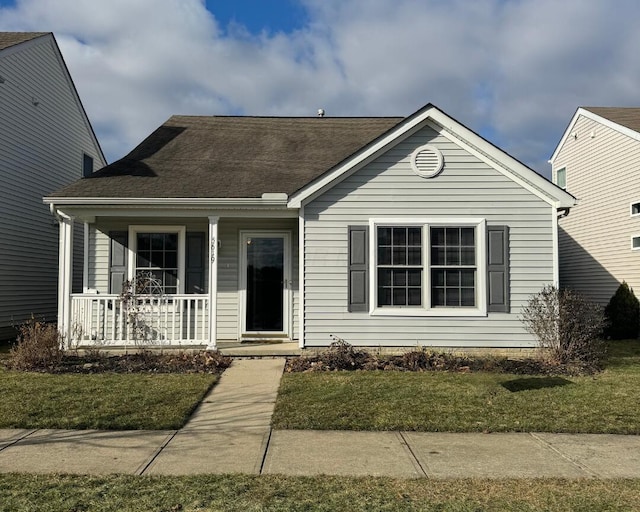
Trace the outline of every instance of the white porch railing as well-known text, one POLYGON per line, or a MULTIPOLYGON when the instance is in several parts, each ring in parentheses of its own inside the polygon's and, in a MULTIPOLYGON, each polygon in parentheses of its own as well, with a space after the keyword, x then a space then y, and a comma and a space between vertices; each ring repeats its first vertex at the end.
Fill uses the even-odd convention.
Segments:
POLYGON ((71 294, 70 346, 83 345, 188 345, 207 344, 209 331, 208 306, 208 295, 196 295, 138 296, 124 303, 120 295, 90 294, 71 294))

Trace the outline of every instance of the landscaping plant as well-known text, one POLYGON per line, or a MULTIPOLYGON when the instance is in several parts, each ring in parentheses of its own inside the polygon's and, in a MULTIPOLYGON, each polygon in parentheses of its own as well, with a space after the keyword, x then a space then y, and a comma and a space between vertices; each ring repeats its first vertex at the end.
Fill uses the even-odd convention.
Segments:
POLYGON ((605 332, 606 338, 617 340, 638 338, 640 318, 640 302, 636 297, 633 291, 624 280, 614 294, 605 308, 605 316, 607 320, 607 326, 605 332))
POLYGON ((16 345, 10 351, 7 366, 16 370, 46 369, 57 366, 63 358, 62 337, 55 324, 47 323, 32 316, 29 320, 20 327, 16 345))
POLYGON ((530 299, 522 314, 522 320, 527 330, 536 336, 543 355, 556 365, 576 365, 585 369, 601 367, 604 356, 604 345, 602 337, 605 320, 604 313, 601 307, 573 291, 566 289, 559 289, 554 286, 548 285, 530 299))

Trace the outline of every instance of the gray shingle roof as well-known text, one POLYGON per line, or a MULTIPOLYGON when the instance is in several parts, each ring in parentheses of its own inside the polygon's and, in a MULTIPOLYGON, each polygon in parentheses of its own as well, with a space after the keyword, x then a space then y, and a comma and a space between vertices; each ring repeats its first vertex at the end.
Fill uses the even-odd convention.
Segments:
POLYGON ((634 107, 583 107, 584 109, 604 118, 635 131, 640 132, 640 108, 634 107))
POLYGON ((49 34, 49 32, 0 32, 0 50, 2 50, 20 43, 27 41, 49 34))
POLYGON ((285 193, 289 195, 306 185, 399 123, 403 118, 348 118, 254 117, 219 117, 173 116, 155 131, 128 155, 93 174, 53 193, 50 197, 142 198, 254 198, 266 193, 285 193))

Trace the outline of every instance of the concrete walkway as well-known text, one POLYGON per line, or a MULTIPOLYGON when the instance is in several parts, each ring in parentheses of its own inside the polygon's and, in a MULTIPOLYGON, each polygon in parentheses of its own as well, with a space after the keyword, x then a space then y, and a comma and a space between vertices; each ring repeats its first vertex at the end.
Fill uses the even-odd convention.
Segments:
POLYGON ((239 359, 224 373, 219 382, 206 397, 184 428, 178 431, 107 431, 35 430, 0 430, 0 472, 99 474, 114 473, 179 475, 183 474, 239 472, 253 474, 388 476, 403 478, 455 478, 459 477, 498 478, 527 478, 550 477, 577 478, 640 478, 640 436, 552 434, 533 433, 469 434, 399 432, 302 431, 271 431, 270 420, 284 363, 283 359, 239 359))

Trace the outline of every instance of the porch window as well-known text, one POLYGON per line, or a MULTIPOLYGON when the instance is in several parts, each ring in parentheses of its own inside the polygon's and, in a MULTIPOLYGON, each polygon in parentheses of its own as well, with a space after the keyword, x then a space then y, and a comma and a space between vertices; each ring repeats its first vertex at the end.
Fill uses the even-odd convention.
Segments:
POLYGON ((145 294, 176 294, 178 290, 178 233, 151 233, 137 232, 136 245, 137 249, 135 274, 140 286, 139 292, 145 294))
POLYGON ((137 292, 144 294, 158 294, 169 295, 185 293, 185 244, 186 234, 184 226, 129 226, 129 266, 128 279, 137 278, 139 286, 137 292))

